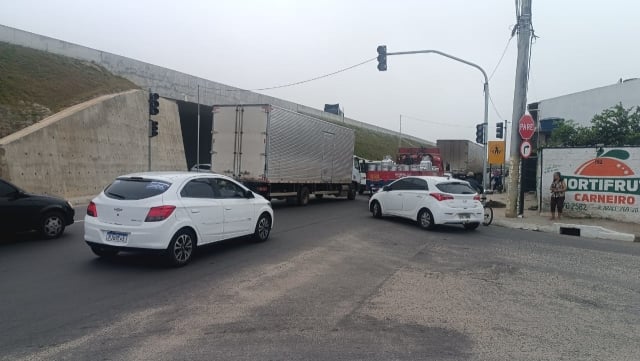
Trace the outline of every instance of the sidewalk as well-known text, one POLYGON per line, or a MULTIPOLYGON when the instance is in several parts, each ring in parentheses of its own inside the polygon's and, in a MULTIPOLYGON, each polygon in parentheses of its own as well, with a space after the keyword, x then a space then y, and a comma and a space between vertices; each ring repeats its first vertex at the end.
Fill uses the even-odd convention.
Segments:
MULTIPOLYGON (((612 221, 614 220, 591 218, 572 218, 564 216, 562 220, 550 220, 550 210, 545 210, 541 213, 537 210, 530 210, 530 207, 537 207, 536 195, 525 193, 524 210, 522 217, 514 218, 507 218, 505 215, 505 208, 500 208, 492 207, 494 212, 493 225, 505 227, 522 229, 595 238, 624 241, 631 241, 640 242, 640 224, 612 221)), ((494 194, 487 194, 487 201, 492 201, 507 204, 507 193, 496 193, 494 194)))

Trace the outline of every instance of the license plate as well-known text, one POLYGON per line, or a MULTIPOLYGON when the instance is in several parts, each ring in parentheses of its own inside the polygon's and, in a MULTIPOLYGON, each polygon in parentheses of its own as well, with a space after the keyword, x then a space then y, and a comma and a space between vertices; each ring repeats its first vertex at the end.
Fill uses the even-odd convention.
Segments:
POLYGON ((106 240, 111 242, 122 243, 127 243, 128 239, 128 233, 116 232, 109 231, 106 235, 106 240))
POLYGON ((470 219, 470 214, 459 214, 460 219, 470 219))

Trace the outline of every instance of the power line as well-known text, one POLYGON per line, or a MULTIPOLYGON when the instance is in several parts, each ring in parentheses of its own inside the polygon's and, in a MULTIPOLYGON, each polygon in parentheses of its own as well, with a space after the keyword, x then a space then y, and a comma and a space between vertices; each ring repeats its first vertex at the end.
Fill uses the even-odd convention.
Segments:
POLYGON ((501 115, 496 106, 491 96, 491 94, 489 94, 489 99, 493 109, 496 114, 500 120, 504 119, 501 115))
POLYGON ((227 89, 227 91, 262 91, 282 88, 289 87, 302 84, 321 79, 332 76, 363 65, 373 61, 377 59, 377 56, 364 61, 348 67, 326 74, 309 79, 292 83, 275 86, 261 88, 249 89, 246 90, 242 89, 227 89))
POLYGON ((513 39, 514 35, 513 31, 511 35, 509 38, 499 59, 490 76, 489 75, 489 79, 490 81, 498 69, 501 63, 505 56, 511 41, 513 39))
POLYGON ((462 128, 468 128, 468 126, 456 124, 435 122, 423 119, 409 115, 402 114, 401 117, 410 119, 429 124, 434 124, 444 126, 462 128))

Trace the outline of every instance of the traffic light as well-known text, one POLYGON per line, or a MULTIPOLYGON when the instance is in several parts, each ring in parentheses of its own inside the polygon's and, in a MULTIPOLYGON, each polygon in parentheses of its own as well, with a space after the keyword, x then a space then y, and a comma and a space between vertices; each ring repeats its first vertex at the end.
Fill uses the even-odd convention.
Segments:
POLYGON ((381 45, 377 47, 378 56, 377 58, 378 62, 378 66, 377 67, 379 71, 386 71, 387 69, 387 49, 386 45, 381 45))
POLYGON ((158 135, 158 122, 153 120, 150 120, 150 133, 149 138, 154 137, 158 135))
POLYGON ((158 102, 159 97, 158 93, 149 93, 149 114, 152 115, 157 115, 159 112, 159 100, 158 102))
POLYGON ((496 124, 496 138, 501 139, 503 138, 504 123, 503 122, 499 122, 497 123, 496 124))
POLYGON ((476 143, 484 144, 484 124, 481 123, 476 125, 476 143))

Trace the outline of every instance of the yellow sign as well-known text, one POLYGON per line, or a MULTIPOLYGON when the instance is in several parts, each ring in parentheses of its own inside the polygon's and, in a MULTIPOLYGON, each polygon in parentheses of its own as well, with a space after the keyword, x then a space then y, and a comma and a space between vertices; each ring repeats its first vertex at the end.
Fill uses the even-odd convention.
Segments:
POLYGON ((505 141, 488 141, 488 163, 491 165, 500 165, 504 164, 505 160, 505 141))

